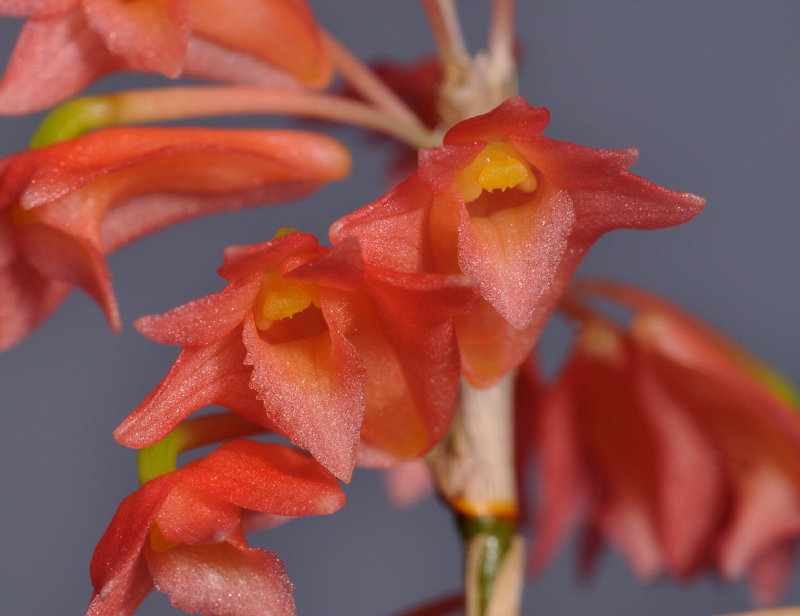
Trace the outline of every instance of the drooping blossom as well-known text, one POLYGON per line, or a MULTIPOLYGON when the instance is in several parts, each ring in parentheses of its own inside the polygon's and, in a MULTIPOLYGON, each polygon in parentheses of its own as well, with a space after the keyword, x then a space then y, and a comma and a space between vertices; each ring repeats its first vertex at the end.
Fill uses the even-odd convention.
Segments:
POLYGON ((264 244, 226 248, 224 264, 218 271, 230 284, 221 292, 190 302, 165 314, 142 318, 135 324, 142 333, 159 342, 184 346, 166 378, 115 431, 115 438, 124 445, 140 448, 159 440, 190 413, 212 403, 224 406, 258 423, 267 423, 306 449, 338 477, 349 481, 358 451, 362 463, 376 465, 422 456, 442 438, 449 425, 459 381, 459 364, 452 316, 470 308, 475 292, 463 276, 405 274, 363 264, 357 240, 342 242, 334 249, 320 246, 314 236, 292 231, 264 244))
POLYGON ((102 76, 116 71, 139 71, 160 73, 168 77, 189 76, 218 81, 256 85, 297 87, 301 85, 324 87, 331 78, 331 64, 319 29, 307 4, 302 0, 162 0, 155 2, 118 2, 110 0, 44 0, 38 1, 0 0, 0 14, 29 18, 23 27, 0 85, 0 113, 25 113, 43 109, 68 98, 102 76))
POLYGON ((223 616, 248 616, 258 614, 295 615, 293 587, 283 564, 273 552, 248 546, 242 530, 243 516, 250 512, 292 517, 331 514, 344 504, 344 495, 336 479, 308 455, 281 445, 234 439, 207 456, 173 472, 155 477, 122 502, 96 549, 90 567, 94 592, 86 616, 119 616, 131 614, 153 588, 168 595, 174 605, 188 612, 223 616))
POLYGON ((50 314, 74 284, 81 287, 101 306, 111 327, 117 332, 122 324, 104 255, 146 234, 197 216, 290 199, 308 194, 326 182, 343 178, 349 172, 350 156, 340 144, 324 136, 297 132, 196 129, 137 128, 104 130, 69 141, 12 155, 0 162, 0 285, 0 351, 17 343, 50 314))
POLYGON ((552 555, 572 527, 581 520, 588 525, 590 541, 603 540, 621 550, 641 577, 649 580, 663 572, 684 580, 708 568, 731 580, 749 574, 756 599, 774 601, 786 584, 795 543, 800 537, 800 415, 784 393, 791 391, 774 372, 716 332, 659 298, 620 284, 593 282, 579 286, 581 299, 593 294, 635 311, 627 330, 593 312, 583 313, 583 328, 568 364, 540 405, 537 444, 541 496, 534 527, 533 565, 539 569, 552 555))
POLYGON ((403 271, 462 272, 471 276, 481 289, 481 299, 470 313, 455 320, 466 376, 477 386, 489 386, 525 359, 586 251, 601 234, 616 228, 652 229, 684 223, 700 212, 705 200, 692 194, 672 192, 627 172, 638 156, 636 150, 603 150, 552 140, 541 135, 550 117, 546 109, 530 107, 523 99, 515 96, 489 113, 459 122, 446 133, 443 147, 420 150, 418 171, 383 198, 333 224, 330 234, 335 245, 350 236, 359 238, 367 262, 403 271))

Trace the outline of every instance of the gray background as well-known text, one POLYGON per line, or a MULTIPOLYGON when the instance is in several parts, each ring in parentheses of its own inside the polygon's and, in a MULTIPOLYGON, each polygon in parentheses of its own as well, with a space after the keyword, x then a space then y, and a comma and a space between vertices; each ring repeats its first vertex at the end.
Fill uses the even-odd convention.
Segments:
MULTIPOLYGON (((599 243, 582 270, 648 285, 706 317, 800 382, 798 355, 798 209, 800 74, 800 3, 793 1, 616 0, 593 2, 537 0, 519 6, 518 35, 525 49, 520 91, 534 104, 550 107, 553 117, 547 136, 605 148, 639 146, 637 173, 671 188, 706 195, 708 210, 686 227, 656 232, 615 232, 599 243)), ((352 130, 335 130, 355 151, 356 179, 326 189, 305 202, 193 222, 140 242, 109 258, 126 328, 119 338, 110 333, 97 307, 78 292, 26 342, 0 357, 0 486, 0 615, 83 614, 91 593, 87 566, 94 546, 122 498, 137 488, 134 455, 113 442, 110 431, 161 379, 177 351, 148 341, 131 327, 132 320, 222 288, 215 274, 224 245, 264 241, 283 225, 323 235, 331 221, 381 195, 383 153, 377 154, 352 130)), ((253 543, 275 550, 285 560, 296 585, 300 614, 390 615, 402 607, 459 587, 460 552, 447 515, 432 499, 410 512, 395 512, 386 504, 376 472, 359 471, 347 490, 349 505, 334 517, 302 520, 252 536, 253 543)), ((619 557, 606 552, 594 581, 588 586, 575 584, 573 554, 565 554, 526 590, 527 614, 661 614, 707 615, 749 608, 745 585, 726 586, 707 578, 689 587, 662 581, 648 588, 637 583, 619 557)), ((412 59, 433 49, 416 2, 339 1, 315 3, 319 20, 361 56, 412 59)), ((38 118, 1 118, 0 147, 3 155, 24 147, 38 118)), ((481 2, 461 2, 467 35, 472 46, 483 45, 486 11, 481 2)), ((19 20, 0 21, 0 56, 9 55, 19 20)), ((162 595, 148 599, 139 613, 153 615, 176 613, 162 595)), ((99 88, 112 89, 149 80, 122 78, 107 79, 99 88)), ((546 348, 555 356, 563 329, 546 334, 546 348)), ((274 125, 271 118, 250 118, 241 125, 274 125)), ((800 603, 796 581, 786 601, 800 603)))

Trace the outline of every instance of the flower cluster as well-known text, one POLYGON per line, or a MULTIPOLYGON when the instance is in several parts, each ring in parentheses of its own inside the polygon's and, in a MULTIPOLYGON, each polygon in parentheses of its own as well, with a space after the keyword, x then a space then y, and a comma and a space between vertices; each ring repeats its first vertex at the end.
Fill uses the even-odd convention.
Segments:
MULTIPOLYGON (((339 121, 387 134, 418 151, 413 171, 386 195, 332 223, 327 247, 309 234, 285 228, 264 243, 226 248, 219 274, 227 284, 222 290, 135 322, 139 331, 154 341, 182 347, 167 375, 113 433, 119 443, 139 450, 140 489, 123 501, 91 560, 93 595, 88 615, 131 614, 151 588, 167 593, 177 607, 206 614, 294 614, 292 585, 277 555, 247 545, 244 531, 288 517, 330 514, 344 504, 338 480, 349 482, 356 466, 412 469, 419 479, 421 458, 469 477, 436 477, 443 497, 458 514, 466 541, 483 546, 494 531, 503 550, 479 566, 479 589, 468 591, 468 613, 488 612, 497 588, 512 588, 503 560, 522 545, 506 532, 520 521, 516 495, 484 508, 459 486, 481 484, 471 453, 504 429, 465 438, 475 391, 499 402, 495 424, 508 420, 514 375, 530 376, 525 367, 547 322, 559 306, 584 323, 574 351, 554 386, 529 380, 518 387, 517 464, 530 453, 538 460, 540 494, 534 513, 532 563, 543 566, 575 522, 584 518, 593 536, 620 547, 644 578, 666 571, 683 579, 709 567, 732 579, 750 571, 760 596, 776 595, 785 574, 789 542, 800 536, 800 424, 765 368, 662 301, 628 288, 598 282, 567 289, 582 259, 599 237, 614 229, 657 229, 685 223, 702 212, 704 198, 666 189, 631 173, 638 151, 591 148, 544 137, 550 113, 514 95, 510 2, 495 1, 489 55, 463 58, 443 3, 424 2, 443 62, 372 72, 318 26, 304 0, 191 0, 115 3, 104 0, 0 0, 0 12, 27 18, 0 86, 0 113, 27 113, 65 100, 105 74, 126 70, 195 77, 237 85, 121 93, 66 102, 45 120, 30 149, 0 162, 0 351, 20 342, 78 285, 98 303, 115 332, 122 322, 105 257, 133 240, 193 217, 298 198, 350 174, 350 155, 342 145, 325 135, 294 130, 121 127, 114 125, 236 113, 274 112, 339 121), (615 301, 638 313, 629 331, 615 326, 588 305, 594 295, 615 301), (177 453, 221 441, 215 451, 177 469, 177 453), (355 97, 323 93, 337 73, 355 97), (268 443, 240 438, 267 431, 288 443, 268 443), (189 417, 215 404, 227 412, 189 417)), ((514 458, 501 441, 496 459, 514 458)))

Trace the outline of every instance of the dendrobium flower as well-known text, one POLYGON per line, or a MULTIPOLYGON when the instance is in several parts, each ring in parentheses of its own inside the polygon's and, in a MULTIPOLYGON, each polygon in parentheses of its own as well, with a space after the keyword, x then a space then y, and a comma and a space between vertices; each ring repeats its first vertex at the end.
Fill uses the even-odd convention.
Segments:
POLYGON ((649 579, 664 572, 685 580, 705 568, 713 568, 728 580, 749 573, 756 598, 764 602, 776 599, 786 583, 795 543, 800 536, 800 420, 795 403, 787 402, 790 389, 770 368, 677 308, 643 291, 617 284, 594 281, 577 286, 575 296, 582 300, 593 295, 620 304, 636 313, 627 331, 601 316, 581 308, 583 329, 566 368, 539 407, 537 446, 541 487, 532 561, 537 568, 545 564, 574 522, 584 518, 591 530, 622 551, 640 576, 649 579))
POLYGON ((173 472, 155 477, 123 501, 96 549, 90 567, 94 593, 86 616, 119 616, 131 614, 152 588, 167 594, 174 605, 188 612, 222 616, 250 616, 254 614, 295 615, 293 587, 283 564, 273 552, 248 546, 242 530, 243 514, 252 511, 288 517, 331 514, 344 504, 344 495, 336 479, 308 455, 281 445, 234 439, 226 443, 207 456, 173 472))
POLYGON ((515 96, 487 114, 459 122, 446 133, 442 147, 421 150, 418 171, 383 198, 333 224, 330 235, 334 245, 353 235, 360 240, 366 262, 403 271, 462 272, 471 276, 481 289, 481 299, 470 313, 455 320, 466 378, 479 386, 490 385, 523 362, 586 251, 601 234, 616 228, 654 229, 687 222, 701 211, 705 200, 694 195, 669 191, 628 172, 637 155, 636 150, 601 150, 548 139, 541 135, 550 117, 546 109, 530 107, 523 99, 515 96))
POLYGON ((105 74, 123 70, 154 72, 173 78, 183 75, 218 81, 257 85, 295 87, 301 86, 324 87, 331 78, 331 64, 319 29, 305 0, 160 0, 156 2, 114 2, 107 0, 0 0, 0 14, 29 18, 20 34, 0 86, 0 113, 25 113, 43 109, 68 98, 105 74))
POLYGON ((4 291, 0 299, 0 351, 17 343, 56 307, 72 285, 79 285, 101 306, 112 329, 119 331, 121 323, 105 255, 146 234, 197 216, 301 197, 323 184, 346 176, 351 160, 345 148, 328 137, 301 132, 197 129, 140 128, 103 130, 77 139, 16 154, 0 162, 0 282, 4 291))
POLYGON ((184 347, 166 378, 115 431, 115 438, 124 445, 140 448, 156 442, 193 411, 211 404, 223 405, 255 422, 274 428, 308 451, 340 479, 350 480, 358 447, 361 463, 376 465, 421 456, 437 443, 448 428, 458 388, 459 366, 453 323, 454 314, 469 309, 475 293, 464 277, 432 274, 404 274, 364 265, 356 240, 343 242, 333 250, 320 246, 312 235, 290 232, 264 244, 228 248, 219 274, 231 283, 223 291, 183 305, 163 315, 142 318, 135 324, 142 333, 157 341, 184 347))

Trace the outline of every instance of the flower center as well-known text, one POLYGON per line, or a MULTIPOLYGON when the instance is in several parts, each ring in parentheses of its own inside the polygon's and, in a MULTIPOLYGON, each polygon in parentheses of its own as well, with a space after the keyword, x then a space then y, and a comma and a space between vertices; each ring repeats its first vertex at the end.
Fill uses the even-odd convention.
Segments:
POLYGON ((515 148, 507 143, 491 143, 485 147, 475 159, 465 168, 460 172, 456 180, 457 185, 466 203, 476 200, 484 191, 505 190, 515 188, 528 193, 533 192, 537 186, 537 180, 529 165, 515 148))
POLYGON ((283 279, 278 271, 273 270, 264 274, 254 308, 254 314, 257 327, 263 331, 270 329, 275 322, 292 317, 312 306, 320 308, 319 288, 316 284, 287 280, 283 279))

